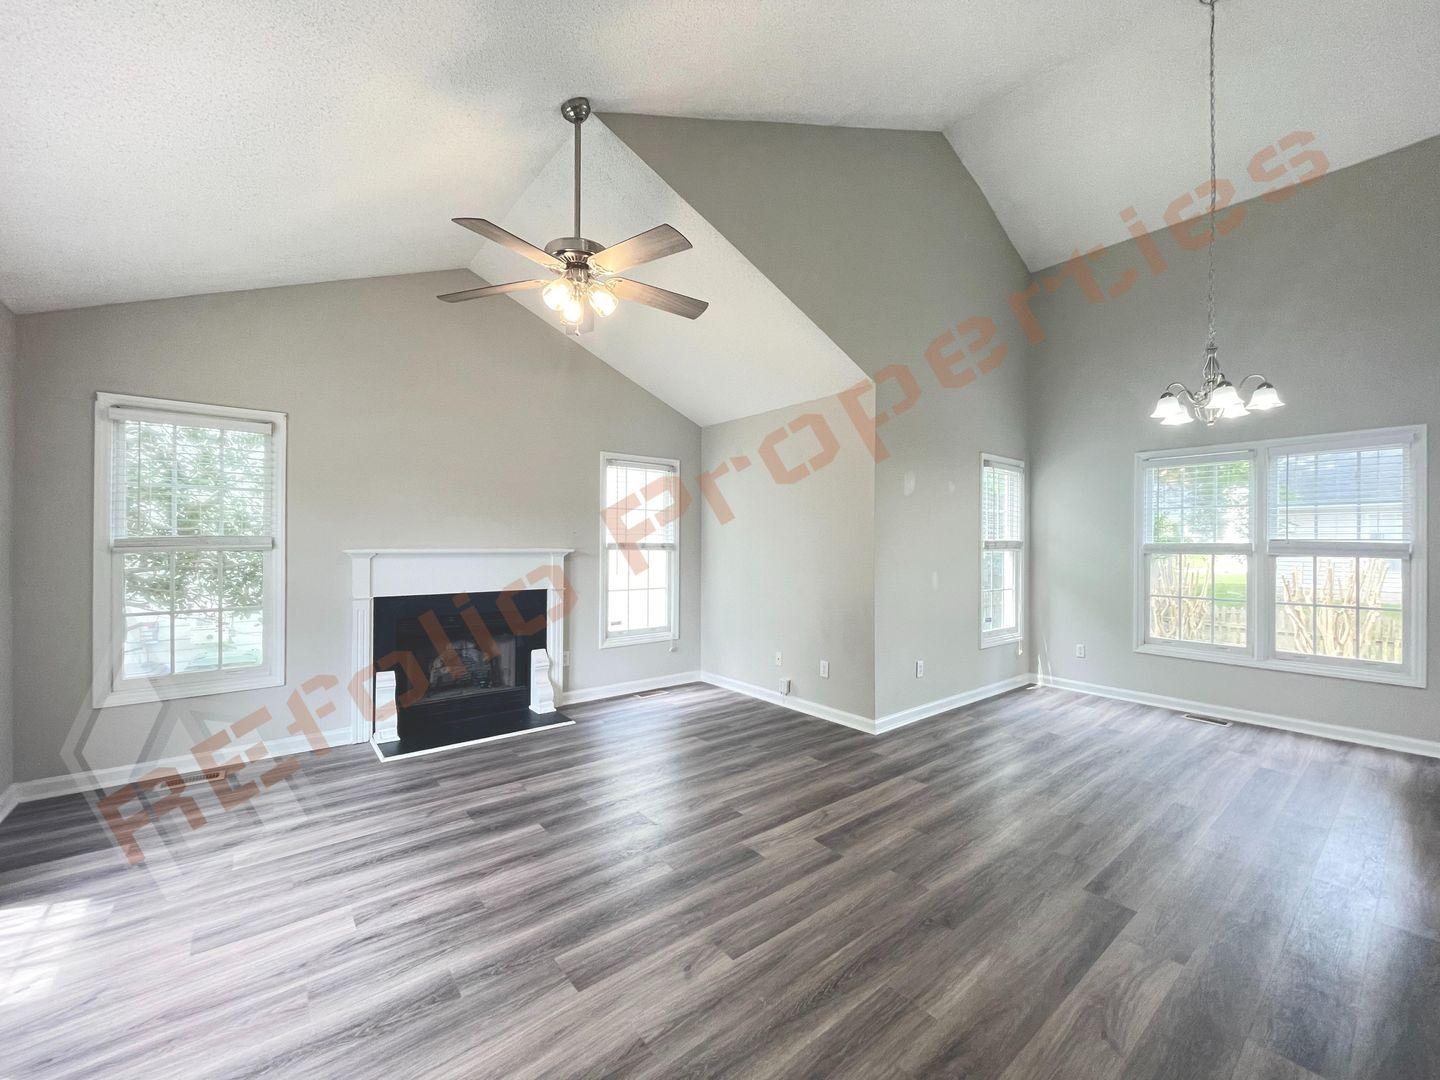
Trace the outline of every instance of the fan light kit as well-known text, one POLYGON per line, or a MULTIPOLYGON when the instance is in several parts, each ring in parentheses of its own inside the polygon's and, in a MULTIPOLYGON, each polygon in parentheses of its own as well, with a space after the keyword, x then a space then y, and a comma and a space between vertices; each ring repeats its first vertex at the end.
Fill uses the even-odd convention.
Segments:
POLYGON ((1215 331, 1215 253, 1217 200, 1215 73, 1215 0, 1198 0, 1209 8, 1210 199, 1208 215, 1207 280, 1208 337, 1200 388, 1192 392, 1179 382, 1170 383, 1150 416, 1166 426, 1189 424, 1199 419, 1211 427, 1220 419, 1235 419, 1256 411, 1267 411, 1284 405, 1276 389, 1263 375, 1249 374, 1237 387, 1227 379, 1219 365, 1215 331), (1255 384, 1247 402, 1240 394, 1253 380, 1255 384))
POLYGON ((606 249, 581 235, 581 126, 591 113, 589 99, 579 97, 566 100, 559 111, 574 128, 574 235, 550 241, 543 250, 481 218, 455 218, 456 223, 550 270, 556 276, 489 286, 441 295, 437 298, 450 303, 539 288, 545 306, 558 313, 567 334, 576 335, 593 329, 595 315, 605 319, 615 312, 622 298, 695 320, 707 309, 708 303, 667 290, 614 276, 622 271, 692 248, 690 242, 669 224, 662 224, 606 249))

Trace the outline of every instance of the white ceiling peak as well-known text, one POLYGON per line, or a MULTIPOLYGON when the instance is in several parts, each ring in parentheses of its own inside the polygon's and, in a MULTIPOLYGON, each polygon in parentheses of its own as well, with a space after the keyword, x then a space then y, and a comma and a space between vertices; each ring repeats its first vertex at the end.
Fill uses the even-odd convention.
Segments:
MULTIPOLYGON (((702 427, 837 393, 866 379, 865 373, 744 256, 593 114, 583 129, 582 231, 587 237, 607 246, 666 222, 691 240, 693 249, 630 269, 623 276, 709 301, 709 309, 694 321, 624 301, 612 317, 595 320, 595 329, 573 340, 702 427)), ((493 216, 477 208, 471 216, 487 216, 503 228, 539 246, 572 232, 573 155, 567 142, 552 157, 512 206, 493 216)), ((487 282, 499 283, 536 277, 534 264, 498 245, 483 243, 470 267, 487 282)), ((544 306, 537 290, 466 302, 436 316, 456 319, 478 305, 514 302, 526 307, 561 334, 559 318, 544 306)))

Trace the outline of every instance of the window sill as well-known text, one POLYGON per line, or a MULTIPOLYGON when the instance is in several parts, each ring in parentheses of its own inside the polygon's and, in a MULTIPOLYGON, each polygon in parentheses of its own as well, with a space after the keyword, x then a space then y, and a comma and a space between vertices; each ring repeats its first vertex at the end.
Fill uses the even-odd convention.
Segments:
POLYGON ((170 700, 214 696, 227 693, 282 686, 286 684, 283 675, 271 672, 224 678, 214 678, 182 683, 158 684, 113 689, 100 700, 93 703, 93 707, 100 709, 170 700))
POLYGON ((1247 652, 1221 652, 1201 647, 1191 648, 1146 642, 1136 646, 1134 652, 1178 659, 1195 660, 1281 672, 1417 688, 1424 688, 1426 684, 1424 673, 1416 673, 1408 670, 1388 671, 1375 668, 1349 667, 1302 659, 1270 658, 1260 660, 1247 652))
POLYGON ((600 648, 605 649, 637 645, 667 643, 678 640, 669 630, 662 632, 644 635, 607 637, 601 639, 600 648))
POLYGON ((980 645, 981 650, 1023 643, 1023 633, 1014 632, 1012 633, 998 633, 992 636, 982 634, 980 645))

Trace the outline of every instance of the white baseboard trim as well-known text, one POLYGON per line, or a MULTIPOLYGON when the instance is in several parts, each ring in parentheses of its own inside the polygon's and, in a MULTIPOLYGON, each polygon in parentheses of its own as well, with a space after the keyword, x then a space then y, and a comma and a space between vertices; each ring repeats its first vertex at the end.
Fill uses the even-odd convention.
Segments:
MULTIPOLYGON (((181 755, 128 766, 110 767, 83 772, 14 783, 9 792, 17 792, 17 802, 25 802, 119 787, 155 769, 171 768, 182 774, 192 774, 201 770, 193 755, 181 755)), ((313 751, 308 737, 302 735, 279 739, 265 739, 266 754, 257 761, 290 756, 313 751)), ((337 730, 324 733, 330 748, 353 743, 349 730, 337 730)), ((245 748, 231 748, 231 753, 220 752, 219 760, 223 763, 242 754, 245 748)))
POLYGON ((879 718, 875 723, 876 733, 883 733, 906 725, 1032 684, 1036 681, 1033 675, 1025 673, 1013 677, 921 705, 895 712, 879 718))
POLYGON ((0 823, 2 823, 9 814, 21 802, 18 784, 12 783, 0 794, 0 823))
POLYGON ((1089 683, 1046 675, 1038 675, 1032 680, 1041 685, 1101 697, 1164 708, 1179 712, 1192 712, 1240 723, 1272 728, 1334 740, 1440 759, 1440 741, 1421 739, 1255 711, 1089 683))
POLYGON ((874 720, 856 714, 790 695, 786 695, 752 684, 703 671, 699 676, 700 681, 763 701, 785 707, 799 712, 871 734, 876 733, 874 720))
POLYGON ((620 683, 609 684, 597 687, 567 691, 557 695, 556 704, 561 707, 628 695, 647 691, 704 681, 704 677, 701 672, 695 670, 620 683))

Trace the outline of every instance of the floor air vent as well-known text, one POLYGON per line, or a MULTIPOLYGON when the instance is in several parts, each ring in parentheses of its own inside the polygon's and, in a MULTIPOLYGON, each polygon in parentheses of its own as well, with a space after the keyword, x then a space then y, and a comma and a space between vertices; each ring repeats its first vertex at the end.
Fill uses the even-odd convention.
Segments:
POLYGON ((1224 727, 1230 726, 1231 722, 1223 719, 1191 713, 1183 713, 1181 718, 1213 726, 1224 727))
POLYGON ((645 698, 665 695, 669 693, 669 688, 660 688, 638 692, 634 696, 638 698, 645 698))

